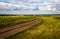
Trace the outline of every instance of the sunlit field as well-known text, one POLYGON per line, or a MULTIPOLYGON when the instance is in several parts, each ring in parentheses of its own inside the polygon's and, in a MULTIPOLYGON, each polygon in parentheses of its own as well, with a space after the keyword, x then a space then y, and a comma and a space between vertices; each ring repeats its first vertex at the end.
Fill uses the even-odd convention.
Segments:
MULTIPOLYGON (((60 16, 56 15, 45 15, 37 16, 33 15, 35 16, 24 16, 20 17, 22 16, 16 17, 4 17, 7 18, 4 22, 6 21, 7 22, 6 20, 8 19, 10 20, 7 20, 12 22, 16 20, 14 19, 18 20, 21 20, 21 18, 23 22, 25 20, 26 21, 30 21, 35 18, 37 18, 38 20, 38 18, 42 19, 42 22, 37 25, 35 25, 28 29, 18 33, 9 37, 5 38, 6 39, 60 39, 60 16), (13 19, 12 21, 9 19, 13 19), (27 19, 27 20, 24 19, 28 18, 27 19), (29 17, 30 17, 30 18, 29 19, 29 17)), ((4 20, 5 19, 0 17, 0 20, 4 20)), ((2 21, 2 23, 3 23, 3 22, 2 21)), ((7 23, 6 22, 6 24, 7 24, 7 23)))

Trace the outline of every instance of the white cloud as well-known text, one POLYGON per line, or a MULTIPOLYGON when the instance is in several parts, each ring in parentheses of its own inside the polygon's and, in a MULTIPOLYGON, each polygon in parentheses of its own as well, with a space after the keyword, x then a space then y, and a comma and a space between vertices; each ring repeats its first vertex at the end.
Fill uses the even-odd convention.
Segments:
POLYGON ((48 5, 45 7, 49 7, 47 8, 52 7, 52 5, 48 5))
POLYGON ((47 10, 49 9, 45 6, 40 6, 39 9, 42 10, 47 10))
POLYGON ((5 6, 3 7, 8 6, 14 6, 10 3, 0 2, 0 6, 5 6))
POLYGON ((56 11, 56 8, 53 8, 53 11, 56 11))
POLYGON ((5 9, 13 10, 19 8, 23 7, 22 6, 22 4, 16 4, 12 3, 0 2, 0 10, 7 10, 5 9))
POLYGON ((41 0, 33 0, 33 2, 39 2, 41 0))
POLYGON ((48 11, 52 10, 54 9, 50 7, 49 6, 48 11))
POLYGON ((60 0, 54 0, 55 2, 60 3, 60 0))
POLYGON ((47 5, 49 6, 45 6, 49 9, 47 10, 53 10, 52 6, 53 7, 52 5, 47 5))
POLYGON ((8 3, 0 2, 0 7, 2 5, 6 5, 8 3))

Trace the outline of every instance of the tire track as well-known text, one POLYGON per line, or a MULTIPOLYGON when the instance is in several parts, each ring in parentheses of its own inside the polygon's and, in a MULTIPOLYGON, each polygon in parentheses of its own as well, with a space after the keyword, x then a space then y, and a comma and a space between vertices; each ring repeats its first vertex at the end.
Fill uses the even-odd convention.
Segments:
MULTIPOLYGON (((11 27, 7 29, 6 27, 5 30, 3 28, 1 32, 4 32, 0 34, 0 39, 4 39, 4 38, 15 34, 22 31, 27 29, 31 27, 33 26, 31 25, 35 25, 40 23, 41 21, 41 19, 37 19, 31 22, 29 22, 19 25, 15 25, 18 26, 20 27, 16 27, 14 26, 12 29, 11 27), (8 32, 5 32, 6 31, 8 32)), ((1 29, 0 28, 0 30, 1 30, 1 29)))

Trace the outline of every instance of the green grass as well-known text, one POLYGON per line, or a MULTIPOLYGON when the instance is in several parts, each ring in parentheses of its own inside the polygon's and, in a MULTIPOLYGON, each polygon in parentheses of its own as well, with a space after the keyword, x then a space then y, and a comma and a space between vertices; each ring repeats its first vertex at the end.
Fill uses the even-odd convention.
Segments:
POLYGON ((50 15, 52 16, 35 16, 35 18, 42 18, 43 20, 41 24, 39 22, 39 25, 36 25, 32 27, 31 28, 24 31, 20 32, 19 33, 14 35, 7 38, 5 39, 60 39, 60 16, 56 16, 50 15))
POLYGON ((8 26, 12 26, 18 24, 23 24, 21 23, 29 22, 35 19, 34 17, 28 16, 30 17, 24 16, 0 16, 0 28, 3 28, 8 26))

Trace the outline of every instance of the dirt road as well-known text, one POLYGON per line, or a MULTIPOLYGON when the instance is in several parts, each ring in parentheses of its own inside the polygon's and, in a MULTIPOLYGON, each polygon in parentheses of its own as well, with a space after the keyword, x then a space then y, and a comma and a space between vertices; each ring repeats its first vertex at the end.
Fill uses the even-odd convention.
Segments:
POLYGON ((35 25, 40 23, 41 21, 41 19, 35 19, 34 21, 25 23, 24 24, 14 25, 16 26, 7 27, 0 29, 0 39, 4 39, 4 38, 15 34, 24 30, 28 29, 29 28, 33 26, 31 25, 35 25))

